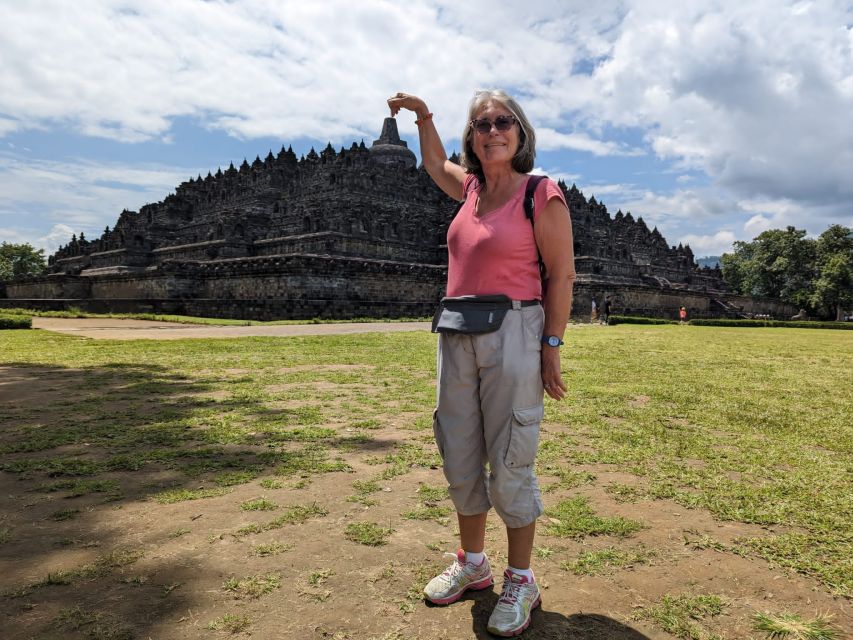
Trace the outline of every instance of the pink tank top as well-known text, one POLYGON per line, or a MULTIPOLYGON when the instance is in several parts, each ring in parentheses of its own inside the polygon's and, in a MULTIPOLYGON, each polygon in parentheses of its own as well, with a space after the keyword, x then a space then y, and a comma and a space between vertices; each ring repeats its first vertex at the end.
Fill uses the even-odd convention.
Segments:
MULTIPOLYGON (((532 225, 525 215, 523 204, 526 182, 505 205, 482 216, 474 215, 480 187, 475 175, 469 175, 464 182, 467 199, 448 228, 447 242, 449 254, 447 296, 504 294, 515 300, 542 299, 542 292, 536 245, 532 225)), ((558 198, 566 205, 564 194, 553 180, 547 179, 540 182, 534 194, 534 221, 551 198, 558 198)))

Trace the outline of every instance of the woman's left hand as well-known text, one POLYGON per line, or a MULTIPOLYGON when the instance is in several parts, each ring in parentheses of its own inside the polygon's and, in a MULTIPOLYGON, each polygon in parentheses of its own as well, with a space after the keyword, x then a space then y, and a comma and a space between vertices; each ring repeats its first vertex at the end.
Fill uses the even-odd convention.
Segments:
POLYGON ((552 398, 559 401, 564 398, 568 388, 562 378, 561 371, 560 354, 559 347, 550 347, 543 344, 541 355, 541 375, 545 392, 552 398))

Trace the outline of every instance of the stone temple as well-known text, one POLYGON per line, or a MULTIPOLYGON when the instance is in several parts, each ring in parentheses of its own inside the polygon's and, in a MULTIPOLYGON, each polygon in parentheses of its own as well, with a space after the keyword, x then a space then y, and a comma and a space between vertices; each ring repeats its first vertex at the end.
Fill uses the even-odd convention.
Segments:
MULTIPOLYGON (((154 312, 251 319, 430 316, 444 291, 447 257, 444 237, 458 205, 437 188, 398 134, 395 119, 386 118, 379 137, 369 148, 363 142, 335 151, 331 146, 298 159, 291 148, 183 182, 161 202, 144 205, 138 212, 123 210, 113 228, 106 228, 100 238, 89 240, 81 233, 49 258, 49 274, 0 284, 0 307, 59 308, 74 306, 91 311, 154 312)), ((731 296, 718 269, 697 268, 689 246, 671 247, 657 229, 620 210, 612 218, 603 204, 560 182, 571 208, 577 276, 573 317, 589 316, 591 299, 613 298, 616 312, 671 317, 684 305, 692 317, 725 316, 745 312, 787 315, 791 310, 778 302, 731 296)))

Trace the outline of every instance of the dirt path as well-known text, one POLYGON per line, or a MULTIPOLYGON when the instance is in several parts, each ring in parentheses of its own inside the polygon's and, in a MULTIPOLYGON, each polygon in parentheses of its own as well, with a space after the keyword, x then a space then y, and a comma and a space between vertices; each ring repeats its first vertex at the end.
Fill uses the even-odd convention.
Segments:
POLYGON ((186 324, 140 320, 100 318, 57 318, 33 317, 33 328, 41 329, 96 339, 125 340, 130 339, 147 339, 166 340, 196 338, 229 338, 253 336, 290 336, 412 331, 429 330, 430 324, 426 322, 388 322, 290 325, 222 326, 186 324))

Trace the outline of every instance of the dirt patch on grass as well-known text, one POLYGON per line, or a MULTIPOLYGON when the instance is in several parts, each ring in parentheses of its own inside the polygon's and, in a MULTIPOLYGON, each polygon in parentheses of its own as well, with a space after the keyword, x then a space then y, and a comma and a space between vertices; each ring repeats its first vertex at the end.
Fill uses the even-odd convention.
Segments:
POLYGON ((429 330, 430 322, 395 322, 286 325, 219 326, 122 319, 58 318, 34 317, 33 328, 96 339, 117 340, 165 340, 215 338, 231 338, 256 336, 275 337, 289 337, 294 336, 369 333, 375 332, 380 333, 429 330))
POLYGON ((635 396, 628 401, 628 405, 632 408, 640 408, 644 407, 648 405, 651 399, 649 396, 643 395, 635 396))

